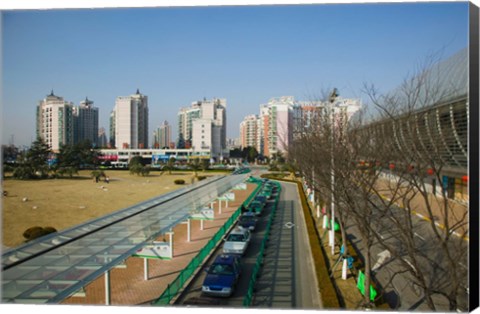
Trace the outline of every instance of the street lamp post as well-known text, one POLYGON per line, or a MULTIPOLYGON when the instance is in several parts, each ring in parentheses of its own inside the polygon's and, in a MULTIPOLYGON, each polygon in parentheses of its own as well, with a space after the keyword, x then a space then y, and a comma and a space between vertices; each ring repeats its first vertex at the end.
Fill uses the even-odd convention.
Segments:
MULTIPOLYGON (((313 168, 312 173, 312 203, 314 209, 315 207, 315 172, 313 168)), ((318 212, 317 214, 317 219, 318 217, 318 212)))
POLYGON ((334 194, 335 188, 335 184, 334 161, 334 152, 333 154, 334 146, 334 116, 333 112, 334 108, 334 103, 337 96, 338 96, 336 87, 334 89, 329 97, 330 107, 330 112, 331 134, 331 222, 330 226, 331 228, 330 232, 331 232, 330 242, 331 248, 331 253, 333 257, 335 253, 335 232, 334 228, 335 224, 335 203, 334 205, 335 199, 334 194))

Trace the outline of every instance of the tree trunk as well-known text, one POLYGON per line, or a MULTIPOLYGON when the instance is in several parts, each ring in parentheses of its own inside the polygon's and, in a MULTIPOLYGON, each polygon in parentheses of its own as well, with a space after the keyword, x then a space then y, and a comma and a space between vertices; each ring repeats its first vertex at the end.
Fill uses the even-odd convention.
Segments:
MULTIPOLYGON (((370 254, 370 245, 367 245, 366 249, 365 260, 365 275, 364 290, 365 288, 364 301, 365 307, 370 308, 370 303, 371 305, 370 298, 370 277, 371 273, 370 268, 371 268, 370 263, 371 265, 370 254)), ((367 238, 367 243, 369 242, 367 238)))
POLYGON ((342 244, 344 249, 343 256, 345 259, 348 255, 348 251, 347 238, 346 232, 344 226, 344 222, 342 221, 340 221, 341 234, 342 240, 342 244))

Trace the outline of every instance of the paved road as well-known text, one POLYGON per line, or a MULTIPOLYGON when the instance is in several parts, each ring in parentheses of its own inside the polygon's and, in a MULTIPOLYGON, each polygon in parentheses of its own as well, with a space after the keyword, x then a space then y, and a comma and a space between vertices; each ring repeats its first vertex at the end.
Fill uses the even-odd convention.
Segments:
MULTIPOLYGON (((398 227, 394 222, 395 218, 399 221, 405 220, 405 210, 397 207, 391 209, 388 214, 381 217, 371 217, 377 231, 388 244, 397 248, 400 254, 392 257, 377 265, 374 275, 385 290, 385 296, 391 307, 403 311, 430 311, 424 299, 423 293, 419 287, 415 285, 412 275, 407 272, 398 273, 400 269, 404 269, 401 260, 411 263, 411 259, 407 253, 407 249, 402 238, 402 232, 398 232, 398 227)), ((445 275, 446 263, 442 251, 436 248, 433 243, 434 234, 429 223, 415 216, 412 216, 414 235, 414 246, 420 251, 416 256, 418 271, 422 272, 431 281, 433 286, 438 285, 449 286, 449 277, 445 275)), ((351 241, 360 251, 364 251, 364 246, 361 240, 359 231, 354 221, 350 220, 347 226, 347 232, 351 241)), ((379 243, 375 242, 372 248, 372 268, 380 259, 379 254, 384 254, 385 250, 379 243)), ((452 252, 466 250, 467 243, 459 238, 453 238, 449 245, 452 252)), ((444 298, 437 295, 433 298, 438 311, 448 311, 448 304, 444 298)), ((468 307, 468 296, 466 292, 458 298, 459 310, 466 311, 468 307)), ((458 258, 459 265, 468 265, 467 256, 465 255, 458 258)), ((465 286, 468 284, 465 278, 465 286)), ((466 276, 466 266, 464 275, 466 276)))
POLYGON ((232 307, 243 307, 243 300, 247 292, 250 278, 260 249, 261 243, 265 234, 266 225, 275 202, 269 201, 262 215, 257 222, 256 230, 252 233, 252 237, 247 250, 241 261, 242 272, 234 294, 228 298, 221 298, 202 295, 201 290, 202 284, 206 274, 203 270, 207 266, 211 264, 218 255, 222 254, 222 244, 213 252, 202 268, 198 272, 185 289, 181 296, 177 300, 174 304, 183 305, 216 305, 232 307))
MULTIPOLYGON (((291 184, 282 184, 282 189, 276 215, 271 227, 270 240, 266 249, 264 264, 257 281, 255 288, 255 296, 252 302, 252 307, 260 307, 290 309, 294 308, 303 309, 321 309, 321 302, 315 278, 314 268, 307 236, 303 213, 300 208, 296 186, 291 184)), ((184 305, 189 304, 210 306, 215 305, 230 307, 242 307, 244 297, 247 291, 249 280, 264 236, 267 222, 274 202, 269 202, 268 206, 258 223, 247 252, 242 259, 242 274, 236 290, 233 296, 229 298, 218 298, 201 295, 201 286, 205 276, 205 272, 199 271, 179 298, 175 304, 184 305)), ((221 246, 212 255, 205 265, 209 265, 217 255, 221 253, 221 246)))
POLYGON ((299 201, 297 186, 294 184, 282 183, 282 191, 277 213, 271 231, 269 244, 266 250, 264 265, 257 282, 255 296, 252 303, 252 307, 285 308, 310 309, 318 309, 322 308, 308 239, 306 229, 305 222, 299 201))

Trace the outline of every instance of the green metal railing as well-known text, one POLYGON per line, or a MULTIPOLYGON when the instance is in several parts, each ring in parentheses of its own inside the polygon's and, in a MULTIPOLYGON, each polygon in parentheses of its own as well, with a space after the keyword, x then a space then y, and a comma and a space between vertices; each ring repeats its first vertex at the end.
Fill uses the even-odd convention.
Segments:
POLYGON ((245 298, 244 296, 243 305, 245 307, 250 307, 254 294, 254 289, 258 276, 258 274, 263 263, 265 252, 266 243, 268 242, 271 226, 276 213, 277 208, 280 195, 281 187, 279 183, 275 181, 275 185, 277 186, 277 194, 275 198, 275 202, 266 227, 265 235, 262 241, 261 245, 250 279, 247 292, 245 298))
POLYGON ((239 207, 234 213, 217 232, 209 241, 200 251, 180 273, 174 281, 168 285, 166 289, 159 298, 152 302, 153 305, 165 305, 169 304, 172 299, 177 296, 179 292, 182 288, 186 282, 193 274, 198 267, 203 264, 204 260, 217 245, 224 235, 236 221, 240 215, 241 211, 239 207))
MULTIPOLYGON (((168 305, 179 293, 185 284, 194 273, 197 268, 202 265, 205 259, 218 244, 224 236, 236 221, 241 214, 241 207, 239 207, 233 214, 217 232, 209 241, 190 262, 170 284, 168 284, 164 292, 156 300, 152 302, 152 305, 168 305)), ((247 206, 252 200, 258 192, 262 185, 260 182, 254 182, 258 184, 257 188, 251 194, 242 204, 243 206, 247 206)))
POLYGON ((254 183, 258 185, 257 186, 256 188, 242 204, 242 205, 244 208, 248 208, 248 207, 252 201, 257 195, 261 189, 263 185, 261 180, 251 177, 249 180, 250 183, 254 183))

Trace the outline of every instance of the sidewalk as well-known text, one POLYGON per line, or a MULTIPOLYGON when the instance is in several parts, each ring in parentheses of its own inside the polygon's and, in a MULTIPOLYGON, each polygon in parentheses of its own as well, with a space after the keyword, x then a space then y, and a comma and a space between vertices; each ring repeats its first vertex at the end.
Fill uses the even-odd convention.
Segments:
MULTIPOLYGON (((425 200, 422 196, 417 194, 410 201, 410 206, 413 214, 427 221, 431 221, 430 216, 431 215, 437 226, 445 231, 444 221, 445 219, 445 212, 448 212, 448 219, 451 229, 454 224, 466 223, 465 225, 461 226, 453 233, 458 236, 462 236, 465 240, 469 240, 468 234, 469 230, 469 226, 468 222, 469 218, 468 213, 468 205, 457 201, 448 199, 448 208, 445 208, 445 199, 441 196, 436 196, 432 194, 427 195, 431 208, 431 213, 426 209, 425 200), (463 234, 467 234, 468 235, 463 237, 463 234)), ((387 178, 380 183, 380 188, 384 191, 383 195, 383 199, 390 202, 392 194, 389 191, 387 178)), ((401 208, 404 208, 403 204, 397 201, 397 205, 401 208)))
MULTIPOLYGON (((361 305, 363 301, 363 297, 357 287, 356 279, 348 269, 346 281, 342 279, 342 260, 336 265, 333 278, 341 296, 341 304, 348 310, 363 310, 361 305)), ((425 209, 425 201, 420 195, 414 196, 410 202, 412 216, 413 214, 424 220, 431 221, 429 217, 432 214, 434 223, 440 228, 445 230, 444 221, 444 213, 443 209, 444 205, 442 197, 437 197, 432 194, 428 196, 431 207, 431 213, 425 209)), ((329 245, 329 235, 328 229, 323 229, 323 216, 317 218, 315 209, 310 201, 308 203, 315 221, 316 227, 320 236, 323 248, 327 256, 330 267, 333 268, 339 257, 339 248, 338 244, 341 239, 337 232, 335 238, 337 244, 334 257, 332 257, 331 248, 329 245)), ((468 210, 468 206, 454 201, 448 200, 448 211, 449 225, 457 223, 463 219, 468 219, 468 216, 462 217, 468 210)), ((461 228, 453 233, 459 236, 468 230, 468 225, 461 228)), ((382 182, 384 185, 384 199, 390 201, 389 196, 386 192, 388 191, 387 182, 382 182)), ((384 306, 388 306, 386 310, 391 308, 386 304, 381 304, 379 310, 384 306)), ((467 241, 469 240, 468 235, 462 238, 467 241)), ((402 205, 397 202, 397 206, 404 208, 402 205)))
MULTIPOLYGON (((221 214, 219 214, 218 200, 214 203, 215 217, 214 221, 204 221, 204 230, 200 230, 200 221, 191 220, 191 241, 187 242, 187 225, 181 223, 174 227, 173 248, 173 260, 148 259, 148 265, 149 269, 148 280, 144 280, 144 258, 130 257, 125 261, 125 266, 121 268, 115 268, 110 270, 111 305, 148 305, 160 296, 167 287, 206 244, 243 202, 256 188, 256 184, 247 184, 247 190, 234 190, 235 201, 229 201, 227 209, 223 200, 221 214)), ((72 296, 64 300, 61 304, 105 305, 105 275, 102 275, 84 288, 86 296, 72 296)), ((156 240, 164 240, 163 236, 156 240)), ((167 241, 169 236, 164 236, 167 241)))

